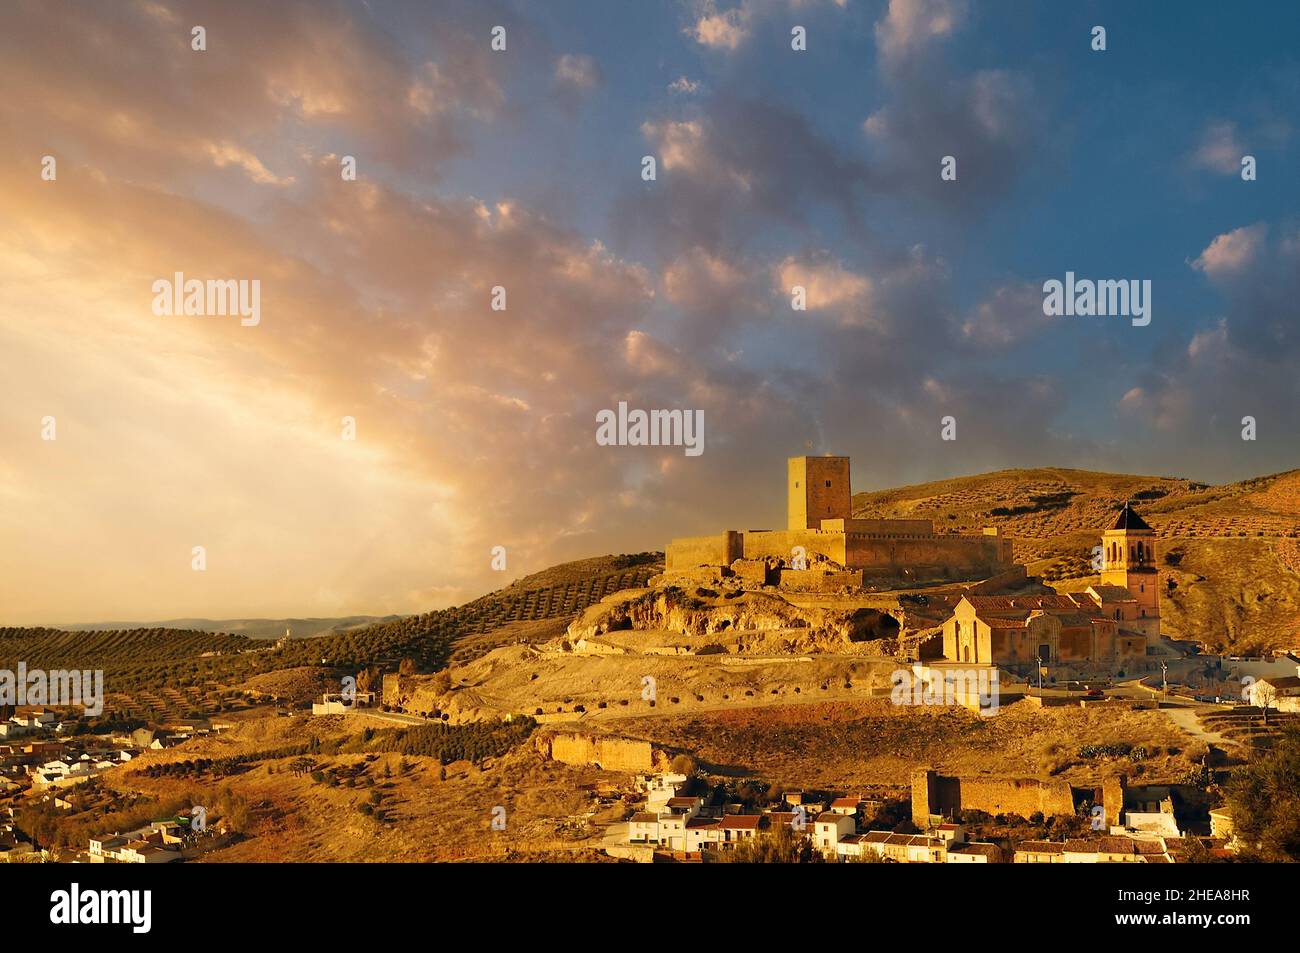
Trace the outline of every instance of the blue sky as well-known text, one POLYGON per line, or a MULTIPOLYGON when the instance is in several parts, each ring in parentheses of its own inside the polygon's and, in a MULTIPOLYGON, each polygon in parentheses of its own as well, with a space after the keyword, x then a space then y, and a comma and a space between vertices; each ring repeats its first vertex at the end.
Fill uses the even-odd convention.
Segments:
POLYGON ((850 454, 858 490, 1039 464, 1228 481, 1296 467, 1300 348, 1300 14, 1291 3, 976 3, 965 0, 658 0, 654 2, 125 0, 115 4, 11 2, 0 11, 0 189, 11 224, 0 248, 0 314, 8 391, 0 405, 2 547, 0 604, 22 605, 21 620, 410 611, 460 601, 500 584, 485 555, 494 544, 510 550, 510 577, 568 558, 662 547, 667 537, 779 522, 785 456, 806 452, 850 454), (174 273, 261 280, 266 312, 257 328, 150 314, 147 288, 174 273), (1044 316, 1042 283, 1070 271, 1083 278, 1150 280, 1153 320, 1044 316), (595 444, 595 414, 618 405, 705 412, 705 452, 595 444), (59 442, 29 445, 45 415, 59 417, 59 442), (202 540, 215 568, 196 579, 188 553, 202 540), (139 592, 138 578, 158 579, 165 605, 139 592), (510 291, 505 313, 487 307, 495 285, 510 291), (342 416, 357 419, 358 440, 339 441, 342 416), (57 182, 38 176, 45 155, 59 159, 57 182), (957 181, 940 181, 942 156, 957 158, 957 181), (793 285, 808 288, 807 311, 790 309, 793 285), (807 51, 790 50, 792 26, 807 28, 807 51), (940 440, 941 418, 957 418, 957 441, 940 440), (1244 415, 1258 419, 1258 440, 1240 439, 1244 415), (490 49, 492 26, 506 26, 507 50, 490 49), (657 158, 657 180, 641 181, 643 155, 657 158), (1244 154, 1257 158, 1257 181, 1239 176, 1244 154), (340 178, 343 155, 357 157, 357 180, 340 178), (1090 49, 1096 25, 1106 28, 1106 51, 1090 49), (202 24, 208 48, 194 51, 190 31, 202 24))

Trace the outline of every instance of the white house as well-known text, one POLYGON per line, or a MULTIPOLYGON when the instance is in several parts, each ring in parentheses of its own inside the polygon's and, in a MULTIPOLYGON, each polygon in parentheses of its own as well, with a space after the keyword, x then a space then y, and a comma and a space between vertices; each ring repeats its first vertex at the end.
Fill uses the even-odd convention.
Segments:
POLYGON ((1278 676, 1274 675, 1262 678, 1250 684, 1247 693, 1250 704, 1262 708, 1270 707, 1278 711, 1293 712, 1300 711, 1300 676, 1294 675, 1278 676))
POLYGON ((856 832, 856 821, 853 814, 834 813, 829 811, 819 815, 813 823, 814 846, 827 857, 832 859, 838 856, 837 846, 842 839, 856 832))
POLYGON ((638 812, 632 816, 629 822, 629 841, 633 843, 659 843, 659 815, 652 812, 638 812))

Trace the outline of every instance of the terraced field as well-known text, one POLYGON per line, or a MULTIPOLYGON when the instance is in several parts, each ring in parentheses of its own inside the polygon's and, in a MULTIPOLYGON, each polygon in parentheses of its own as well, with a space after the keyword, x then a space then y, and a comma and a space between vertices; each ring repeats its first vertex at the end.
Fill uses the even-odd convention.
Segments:
POLYGON ((1300 725, 1300 714, 1270 711, 1266 724, 1259 709, 1247 708, 1230 710, 1202 712, 1197 716, 1207 730, 1219 733, 1224 737, 1256 749, 1269 749, 1281 734, 1284 727, 1290 725, 1300 725))

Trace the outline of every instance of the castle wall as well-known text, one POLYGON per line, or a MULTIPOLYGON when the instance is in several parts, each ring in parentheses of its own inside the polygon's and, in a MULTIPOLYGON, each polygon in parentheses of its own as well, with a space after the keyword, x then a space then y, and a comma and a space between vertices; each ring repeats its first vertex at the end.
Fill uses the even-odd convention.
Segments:
POLYGON ((823 519, 819 528, 825 531, 842 532, 853 534, 896 536, 934 536, 933 521, 928 519, 853 519, 823 519))
POLYGON ((673 539, 666 549, 665 568, 670 571, 691 569, 702 565, 717 566, 730 566, 733 561, 744 555, 744 533, 729 530, 712 536, 688 537, 673 539))
POLYGON ((1046 816, 1075 814, 1072 788, 1067 781, 1040 781, 1032 779, 997 778, 966 778, 940 775, 925 769, 914 772, 912 780, 912 800, 913 822, 922 829, 928 826, 930 815, 944 815, 963 810, 978 810, 995 816, 1013 814, 1027 818, 1039 812, 1046 816))
POLYGON ((781 558, 787 565, 791 562, 794 546, 801 546, 810 560, 815 553, 844 566, 846 537, 841 533, 828 533, 818 530, 754 531, 743 534, 744 558, 749 559, 759 559, 769 556, 781 558))
POLYGON ((913 578, 974 578, 998 574, 1010 567, 1010 541, 998 536, 967 536, 947 535, 879 537, 873 534, 848 533, 846 537, 846 558, 843 562, 847 567, 865 570, 869 575, 902 576, 907 569, 913 578))
POLYGON ((650 742, 632 739, 576 733, 559 733, 552 735, 540 736, 536 742, 543 755, 562 763, 583 766, 598 766, 604 770, 638 772, 648 772, 665 769, 667 758, 662 752, 656 752, 650 742))
POLYGON ((869 577, 928 579, 957 579, 986 577, 1006 571, 1009 565, 1002 562, 1004 542, 1009 551, 1010 541, 997 536, 916 536, 845 533, 823 530, 752 531, 742 534, 744 559, 780 558, 789 564, 796 546, 803 547, 808 557, 819 554, 851 570, 861 570, 869 577))

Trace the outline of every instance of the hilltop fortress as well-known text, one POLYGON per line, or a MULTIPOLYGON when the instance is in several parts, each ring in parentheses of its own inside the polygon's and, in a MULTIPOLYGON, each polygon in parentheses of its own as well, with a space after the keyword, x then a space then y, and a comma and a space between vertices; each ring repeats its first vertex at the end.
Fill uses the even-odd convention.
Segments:
POLYGON ((837 588, 871 583, 909 585, 927 582, 948 582, 987 579, 1015 569, 1011 540, 996 528, 985 528, 981 535, 937 534, 929 519, 853 519, 852 513, 849 457, 790 457, 787 468, 787 527, 783 530, 728 530, 716 535, 673 539, 666 549, 666 570, 670 573, 689 573, 702 567, 732 571, 743 577, 788 588, 837 588))
POLYGON ((787 527, 783 530, 725 531, 717 535, 674 539, 666 548, 665 579, 670 582, 708 586, 729 578, 744 588, 773 587, 796 601, 832 599, 839 608, 868 607, 890 613, 906 629, 939 628, 921 655, 935 662, 1000 667, 1022 674, 1043 667, 1105 672, 1142 666, 1159 645, 1160 613, 1154 530, 1126 503, 1098 546, 1100 581, 1079 592, 1059 594, 1014 562, 1011 539, 997 528, 985 528, 981 534, 936 533, 929 519, 853 519, 848 457, 790 457, 787 469, 787 527), (880 600, 892 590, 900 591, 896 609, 886 608, 880 600))

